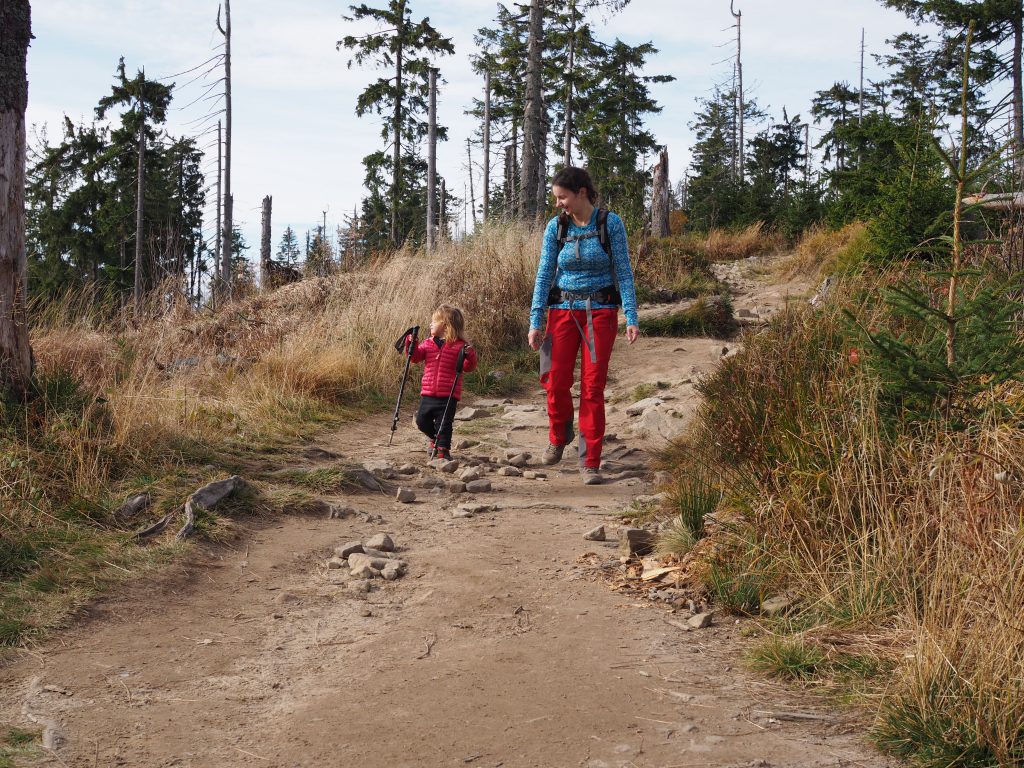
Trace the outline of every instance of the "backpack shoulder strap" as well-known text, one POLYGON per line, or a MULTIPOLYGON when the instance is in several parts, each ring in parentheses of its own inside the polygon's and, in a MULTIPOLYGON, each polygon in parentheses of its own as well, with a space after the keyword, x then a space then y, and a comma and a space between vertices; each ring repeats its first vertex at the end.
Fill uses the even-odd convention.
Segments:
POLYGON ((609 211, 603 208, 598 210, 596 224, 598 238, 609 259, 609 263, 614 285, 618 288, 618 282, 608 228, 608 219, 609 211))
POLYGON ((596 225, 599 241, 608 256, 611 257, 612 252, 608 230, 608 218, 609 210, 603 209, 598 209, 596 225))
POLYGON ((558 216, 556 233, 557 251, 560 253, 567 240, 567 235, 569 223, 568 215, 563 212, 558 216))

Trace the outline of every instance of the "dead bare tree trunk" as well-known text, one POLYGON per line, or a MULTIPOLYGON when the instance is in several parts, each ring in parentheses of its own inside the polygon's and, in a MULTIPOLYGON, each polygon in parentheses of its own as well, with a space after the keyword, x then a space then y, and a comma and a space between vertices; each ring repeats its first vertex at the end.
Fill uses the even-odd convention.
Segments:
POLYGON ((32 374, 32 360, 28 331, 25 288, 26 261, 24 196, 26 153, 25 112, 27 106, 28 86, 26 70, 27 52, 31 37, 31 13, 29 0, 5 0, 0 6, 0 141, 0 241, 0 389, 20 399, 26 395, 32 374))
POLYGON ((515 144, 505 146, 504 185, 504 192, 505 196, 504 205, 505 215, 506 219, 511 219, 516 210, 515 201, 515 169, 516 165, 515 156, 515 144))
POLYGON ((482 219, 485 224, 489 215, 490 159, 490 105, 491 95, 490 72, 485 72, 485 91, 483 137, 483 165, 482 219))
POLYGON ((393 247, 399 246, 397 213, 399 202, 399 198, 401 174, 401 147, 402 107, 404 98, 403 85, 403 48, 402 43, 405 33, 405 14, 406 4, 404 0, 400 0, 398 11, 398 20, 394 38, 396 50, 395 55, 395 105, 392 117, 393 161, 393 170, 391 195, 390 236, 393 247))
MULTIPOLYGON (((144 272, 143 261, 144 211, 144 180, 145 158, 145 106, 141 91, 138 95, 139 101, 140 123, 138 137, 137 179, 136 221, 135 244, 133 307, 134 317, 138 320, 141 316, 143 292, 143 278, 144 272)), ((142 83, 145 81, 143 69, 142 83)))
POLYGON ((653 170, 652 212, 651 217, 651 233, 653 237, 665 237, 671 234, 669 219, 669 167, 667 147, 663 147, 659 153, 659 159, 653 170))
POLYGON ((225 122, 224 145, 224 177, 223 181, 224 207, 224 217, 223 221, 221 277, 225 293, 230 297, 232 278, 232 268, 231 261, 232 253, 233 223, 232 217, 233 211, 231 185, 232 110, 231 83, 231 31, 230 0, 224 0, 225 24, 221 28, 218 10, 218 26, 225 39, 225 122))
POLYGON ((266 291, 269 286, 269 264, 271 257, 271 231, 272 197, 268 195, 264 197, 262 202, 261 239, 260 278, 260 287, 262 291, 266 291))
POLYGON ((426 247, 428 251, 433 249, 435 242, 435 220, 437 211, 436 198, 436 154, 437 136, 436 113, 436 81, 437 69, 429 68, 428 126, 427 190, 426 221, 426 247))
POLYGON ((440 182, 439 199, 438 229, 437 236, 438 241, 446 239, 448 234, 447 221, 447 197, 445 180, 442 178, 440 182))
POLYGON ((745 152, 744 139, 744 123, 745 103, 744 99, 742 65, 741 46, 741 31, 742 11, 733 11, 733 0, 730 0, 730 11, 736 20, 737 38, 736 67, 738 86, 737 115, 738 129, 737 165, 738 179, 742 186, 744 178, 744 156, 745 152))
POLYGON ((467 137, 467 163, 469 183, 469 194, 474 230, 477 225, 477 217, 475 199, 475 195, 473 183, 473 175, 471 149, 471 142, 469 137, 467 137))
POLYGON ((218 295, 216 284, 220 279, 222 272, 222 261, 223 257, 222 246, 222 199, 222 162, 223 158, 222 131, 222 123, 218 120, 217 129, 217 170, 216 193, 216 240, 214 269, 211 281, 211 298, 215 305, 218 295))
POLYGON ((523 146, 520 185, 519 216, 526 220, 534 220, 540 215, 541 207, 538 195, 543 156, 545 148, 543 143, 542 62, 542 48, 544 0, 531 0, 529 16, 528 58, 525 89, 525 105, 523 125, 523 146))

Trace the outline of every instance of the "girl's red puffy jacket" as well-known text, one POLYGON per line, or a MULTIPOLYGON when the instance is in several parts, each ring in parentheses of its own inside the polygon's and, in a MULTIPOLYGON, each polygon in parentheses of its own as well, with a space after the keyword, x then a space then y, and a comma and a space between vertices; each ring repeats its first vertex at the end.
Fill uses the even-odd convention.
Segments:
MULTIPOLYGON (((475 370, 478 361, 476 350, 461 339, 450 342, 442 342, 434 337, 428 337, 413 350, 412 362, 426 362, 421 387, 421 396, 428 396, 446 398, 452 393, 452 388, 456 378, 456 363, 461 348, 466 347, 463 371, 467 373, 475 370)), ((462 381, 460 377, 454 391, 454 400, 460 400, 462 381)))

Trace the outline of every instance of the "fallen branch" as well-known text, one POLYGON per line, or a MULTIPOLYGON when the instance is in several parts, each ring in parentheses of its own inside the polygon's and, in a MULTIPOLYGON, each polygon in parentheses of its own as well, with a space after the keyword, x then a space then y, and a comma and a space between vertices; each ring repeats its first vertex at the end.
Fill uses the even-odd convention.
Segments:
POLYGON ((195 530, 195 514, 196 508, 210 510, 218 503, 243 485, 244 481, 237 475, 226 479, 209 483, 192 494, 184 503, 185 523, 175 536, 176 540, 183 540, 195 530))

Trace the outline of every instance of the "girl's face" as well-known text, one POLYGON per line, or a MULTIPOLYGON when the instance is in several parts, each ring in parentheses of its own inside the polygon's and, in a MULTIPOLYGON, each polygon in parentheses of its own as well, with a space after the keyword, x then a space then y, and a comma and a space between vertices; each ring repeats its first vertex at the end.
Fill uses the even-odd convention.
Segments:
POLYGON ((434 315, 431 319, 430 328, 430 332, 431 336, 437 336, 438 332, 442 329, 443 325, 443 320, 440 316, 434 315))
POLYGON ((555 184, 552 188, 552 192, 554 196, 556 208, 564 211, 569 215, 585 213, 591 206, 587 190, 583 188, 575 192, 555 184))

